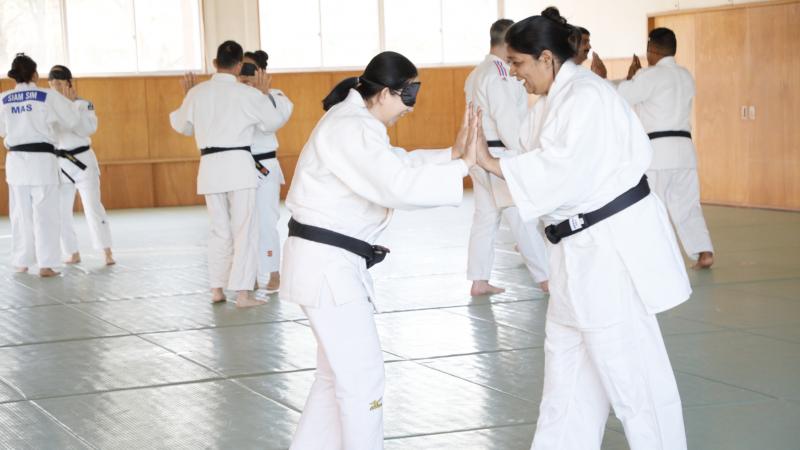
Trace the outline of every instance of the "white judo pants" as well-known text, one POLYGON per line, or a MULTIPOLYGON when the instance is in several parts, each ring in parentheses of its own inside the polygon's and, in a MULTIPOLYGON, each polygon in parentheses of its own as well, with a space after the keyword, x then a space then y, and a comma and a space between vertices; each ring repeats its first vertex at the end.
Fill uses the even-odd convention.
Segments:
POLYGON ((51 268, 60 266, 59 249, 59 201, 58 184, 38 186, 29 186, 9 185, 9 213, 11 225, 12 243, 12 265, 16 267, 29 267, 37 264, 40 268, 51 268))
POLYGON ((210 233, 208 245, 208 263, 210 287, 227 289, 235 291, 253 291, 256 279, 258 234, 257 219, 255 211, 256 189, 252 188, 222 193, 205 195, 206 203, 210 218, 210 233))
POLYGON ((481 182, 473 177, 473 186, 475 209, 468 247, 467 280, 489 280, 494 262, 494 248, 496 235, 500 225, 501 217, 505 218, 518 245, 518 249, 535 282, 539 283, 548 280, 548 258, 543 233, 539 221, 528 223, 523 222, 516 206, 501 208, 497 207, 492 191, 481 182))
POLYGON ((91 236, 93 248, 97 250, 103 250, 112 246, 111 232, 106 211, 101 201, 100 184, 99 176, 74 183, 62 183, 59 187, 61 222, 61 250, 66 257, 80 251, 74 223, 73 212, 76 191, 80 194, 82 205, 91 236))
POLYGON ((277 229, 277 224, 280 217, 280 179, 274 175, 269 175, 264 179, 259 181, 256 198, 258 223, 258 273, 257 277, 259 284, 264 285, 268 283, 271 273, 279 271, 280 265, 280 236, 277 229))
POLYGON ((366 298, 336 306, 328 293, 321 301, 319 308, 302 307, 308 318, 318 344, 317 368, 314 382, 308 397, 290 449, 297 450, 383 450, 383 399, 385 378, 383 356, 373 314, 373 306, 366 298))
POLYGON ((646 172, 650 187, 662 201, 665 205, 684 250, 692 259, 696 260, 701 252, 714 252, 708 229, 705 222, 700 201, 699 181, 696 169, 679 169, 652 170, 646 172))
POLYGON ((636 298, 627 320, 607 328, 584 330, 547 321, 545 347, 545 376, 543 394, 538 422, 532 446, 533 450, 600 450, 610 405, 621 421, 631 450, 685 450, 687 446, 680 397, 656 317, 647 313, 636 298))

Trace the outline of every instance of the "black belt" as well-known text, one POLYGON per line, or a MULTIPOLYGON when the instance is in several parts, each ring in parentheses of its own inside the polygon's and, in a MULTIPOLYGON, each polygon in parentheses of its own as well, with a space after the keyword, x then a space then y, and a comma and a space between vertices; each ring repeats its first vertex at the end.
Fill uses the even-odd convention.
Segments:
POLYGON ((505 144, 500 140, 491 140, 487 141, 488 148, 507 148, 505 144))
POLYGON ((366 260, 366 266, 369 268, 382 261, 390 251, 388 248, 377 245, 372 245, 367 242, 323 228, 302 224, 291 217, 288 224, 289 231, 288 236, 292 236, 340 248, 362 257, 366 260))
POLYGON ((271 151, 261 154, 253 154, 252 156, 254 160, 256 168, 260 173, 266 176, 271 172, 265 167, 261 163, 261 161, 272 159, 276 158, 276 151, 271 151))
POLYGON ((201 156, 205 156, 211 154, 229 151, 234 151, 238 150, 250 152, 250 146, 241 146, 239 147, 209 147, 201 149, 201 156))
POLYGON ((29 144, 23 144, 9 147, 8 151, 17 152, 44 153, 50 153, 58 156, 59 154, 53 145, 48 143, 31 143, 29 144))
MULTIPOLYGON (((75 148, 66 150, 62 149, 56 150, 58 156, 62 158, 66 159, 71 162, 75 165, 81 170, 86 170, 88 167, 74 156, 85 152, 89 150, 91 146, 82 146, 75 148)), ((66 176, 74 182, 74 180, 68 175, 66 176)), ((66 174, 62 169, 62 172, 66 174)))
POLYGON ((636 203, 649 195, 650 189, 647 181, 647 177, 643 175, 638 184, 599 209, 585 214, 580 214, 562 222, 554 225, 550 225, 545 228, 545 234, 548 240, 553 244, 557 244, 564 238, 572 235, 584 230, 593 225, 619 212, 636 203))
POLYGON ((654 132, 648 133, 648 136, 651 140, 660 138, 669 137, 683 137, 691 139, 691 133, 687 131, 676 130, 678 131, 664 131, 654 132))

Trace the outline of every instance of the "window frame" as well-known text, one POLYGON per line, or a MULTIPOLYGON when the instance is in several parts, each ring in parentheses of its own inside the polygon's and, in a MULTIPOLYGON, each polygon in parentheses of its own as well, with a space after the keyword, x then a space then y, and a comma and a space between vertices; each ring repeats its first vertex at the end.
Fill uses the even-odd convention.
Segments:
MULTIPOLYGON (((320 67, 294 68, 289 67, 283 68, 270 68, 270 73, 308 73, 331 72, 343 72, 363 70, 363 66, 318 66, 320 67)), ((378 22, 379 44, 379 51, 386 51, 386 45, 385 0, 375 0, 378 4, 378 22)), ((432 63, 426 63, 414 64, 419 68, 447 68, 473 66, 477 64, 482 60, 483 56, 473 61, 459 61, 432 63)), ((494 20, 504 17, 505 7, 506 0, 495 0, 497 5, 497 15, 494 20)), ((258 30, 259 34, 259 45, 263 45, 263 37, 261 34, 261 11, 262 1, 258 0, 257 5, 259 24, 258 30)), ((324 61, 324 56, 322 53, 322 42, 324 38, 320 33, 320 60, 324 61)), ((440 26, 440 33, 443 33, 444 18, 442 16, 440 26)), ((444 45, 442 41, 440 52, 444 61, 444 45)), ((321 9, 321 1, 317 0, 317 7, 321 9)), ((443 0, 436 0, 439 4, 441 9, 443 0)), ((488 51, 488 41, 487 43, 487 53, 488 51)))
MULTIPOLYGON (((206 60, 205 37, 205 29, 203 17, 205 4, 203 0, 190 0, 197 4, 197 10, 199 14, 198 20, 199 24, 200 67, 194 69, 176 70, 143 71, 125 72, 75 72, 76 77, 84 78, 131 77, 145 77, 149 76, 158 77, 165 77, 185 74, 188 71, 200 71, 204 73, 208 71, 206 60)), ((69 0, 58 0, 58 4, 60 9, 61 25, 61 49, 65 60, 63 64, 69 67, 71 63, 68 38, 69 40, 67 9, 69 0)), ((134 34, 133 38, 136 42, 136 37, 135 16, 134 19, 134 34)), ((137 57, 137 66, 138 64, 138 41, 135 45, 137 57)), ((134 11, 135 11, 135 0, 130 0, 134 11)))

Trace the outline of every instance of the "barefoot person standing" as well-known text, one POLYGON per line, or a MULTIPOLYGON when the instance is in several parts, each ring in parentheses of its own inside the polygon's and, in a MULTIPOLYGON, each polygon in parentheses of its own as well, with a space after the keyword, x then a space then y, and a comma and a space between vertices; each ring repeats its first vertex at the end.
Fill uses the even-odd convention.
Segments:
POLYGON ((48 77, 50 87, 59 92, 76 104, 80 113, 79 124, 73 130, 59 130, 57 146, 62 157, 60 161, 62 180, 60 187, 61 221, 61 252, 67 256, 66 263, 75 264, 81 262, 77 237, 74 226, 73 211, 76 191, 80 194, 81 202, 95 249, 104 251, 106 266, 115 264, 111 249, 112 240, 108 217, 101 201, 100 182, 100 171, 96 156, 91 146, 91 135, 97 131, 97 119, 93 105, 90 101, 78 97, 73 84, 72 73, 66 66, 56 65, 51 68, 48 77))
MULTIPOLYGON (((255 130, 275 131, 283 121, 264 91, 268 89, 268 79, 261 73, 255 83, 258 89, 246 85, 238 81, 243 59, 243 48, 235 41, 226 41, 219 46, 214 62, 217 72, 208 80, 190 88, 180 108, 170 114, 171 126, 184 135, 194 135, 201 154, 197 186, 197 193, 205 196, 211 222, 208 250, 209 279, 212 293, 212 302, 222 302, 226 300, 224 289, 236 291, 236 307, 254 306, 265 303, 254 299, 253 292, 256 280, 258 231, 255 202, 258 179, 250 149, 255 130)), ((189 74, 183 84, 188 88, 194 84, 194 77, 189 74)))
POLYGON ((36 84, 39 78, 35 61, 25 54, 17 54, 7 75, 16 81, 16 87, 0 94, 0 135, 5 137, 4 143, 8 151, 5 163, 6 180, 9 187, 9 210, 12 238, 12 264, 17 272, 27 272, 31 265, 39 265, 39 276, 50 277, 59 274, 52 268, 60 265, 59 236, 60 229, 59 218, 59 164, 56 147, 57 141, 57 130, 72 130, 78 123, 80 118, 77 105, 55 90, 39 88, 36 84))

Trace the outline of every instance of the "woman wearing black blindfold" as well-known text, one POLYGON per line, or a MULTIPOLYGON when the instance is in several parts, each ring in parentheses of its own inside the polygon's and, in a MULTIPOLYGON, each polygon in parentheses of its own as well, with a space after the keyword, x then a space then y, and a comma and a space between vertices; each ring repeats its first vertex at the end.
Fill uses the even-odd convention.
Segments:
POLYGON ((72 73, 68 67, 61 65, 51 67, 48 77, 48 81, 51 88, 58 91, 76 104, 80 111, 81 119, 77 127, 71 130, 59 130, 57 147, 61 153, 59 160, 61 171, 60 197, 61 233, 61 248, 68 264, 76 264, 81 261, 77 236, 74 228, 73 209, 76 192, 80 194, 82 204, 94 247, 104 251, 106 265, 116 264, 111 251, 112 239, 107 213, 101 201, 99 165, 95 153, 91 147, 91 135, 97 131, 97 119, 93 104, 89 101, 78 97, 73 82, 72 73))
POLYGON ((460 204, 463 192, 463 178, 475 163, 479 122, 476 114, 467 115, 452 149, 409 151, 391 145, 386 129, 414 108, 420 86, 417 69, 407 58, 395 52, 384 52, 373 58, 360 76, 347 79, 338 84, 322 102, 327 112, 317 125, 300 155, 286 203, 292 215, 289 236, 284 247, 281 299, 300 304, 308 318, 319 346, 317 374, 292 444, 292 449, 328 448, 336 438, 334 447, 354 450, 383 448, 383 405, 384 377, 383 356, 373 316, 375 294, 368 268, 385 257, 389 250, 374 244, 387 225, 394 209, 413 209, 460 204))

